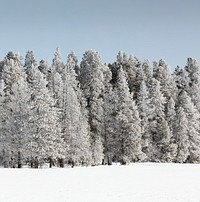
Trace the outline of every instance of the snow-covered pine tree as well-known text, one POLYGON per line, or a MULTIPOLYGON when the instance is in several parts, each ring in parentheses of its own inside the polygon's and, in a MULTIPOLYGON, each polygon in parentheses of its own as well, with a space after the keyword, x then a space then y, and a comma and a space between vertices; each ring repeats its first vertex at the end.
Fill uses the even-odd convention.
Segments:
POLYGON ((166 116, 166 121, 167 121, 169 126, 172 133, 173 134, 174 134, 173 129, 174 131, 176 117, 175 104, 175 102, 172 97, 168 100, 168 102, 167 103, 165 112, 166 116))
POLYGON ((189 80, 189 84, 188 89, 184 89, 188 92, 188 94, 191 98, 194 104, 200 113, 200 93, 199 95, 200 89, 200 67, 196 60, 192 58, 188 58, 187 65, 185 68, 185 69, 188 73, 189 80))
POLYGON ((37 65, 34 54, 33 55, 33 51, 28 51, 26 54, 25 59, 24 68, 27 75, 26 80, 27 78, 27 81, 29 84, 30 87, 34 79, 33 77, 35 74, 35 72, 34 72, 37 65))
POLYGON ((177 95, 177 91, 176 86, 169 68, 165 61, 161 59, 159 62, 159 63, 154 62, 153 73, 153 77, 159 81, 160 83, 161 88, 161 92, 162 92, 164 96, 168 101, 171 97, 175 100, 177 95))
POLYGON ((179 94, 182 90, 187 91, 187 90, 189 86, 189 81, 188 72, 184 69, 183 69, 178 66, 177 67, 174 71, 173 76, 175 83, 177 87, 178 91, 177 95, 179 96, 179 94))
POLYGON ((63 62, 62 61, 60 52, 59 48, 57 48, 55 53, 54 56, 52 67, 55 71, 57 71, 61 76, 63 73, 63 71, 65 66, 63 62))
POLYGON ((153 76, 151 64, 148 60, 145 60, 142 65, 141 68, 142 66, 143 74, 143 78, 146 83, 147 87, 149 88, 151 84, 151 81, 153 76))
POLYGON ((9 148, 7 144, 8 143, 7 136, 5 134, 6 129, 5 124, 4 124, 6 120, 6 116, 5 112, 6 112, 4 108, 5 102, 4 104, 5 99, 4 86, 5 86, 4 81, 2 78, 0 81, 0 115, 1 113, 0 120, 0 132, 1 130, 0 137, 0 165, 8 168, 9 156, 5 154, 8 154, 8 148, 9 148))
POLYGON ((63 138, 61 136, 61 128, 59 123, 56 109, 54 106, 54 101, 51 97, 48 89, 47 88, 47 82, 42 73, 36 68, 34 72, 35 72, 34 79, 32 83, 33 89, 31 97, 32 97, 31 102, 31 109, 29 117, 29 124, 31 129, 29 135, 29 142, 28 146, 30 153, 31 158, 35 159, 36 157, 40 161, 47 159, 49 159, 50 167, 53 159, 64 158, 64 150, 65 146, 63 138))
MULTIPOLYGON (((150 101, 149 97, 149 93, 148 89, 144 80, 143 79, 140 85, 139 91, 137 94, 137 100, 138 109, 141 121, 141 125, 142 143, 142 148, 143 152, 147 154, 148 150, 149 143, 151 135, 149 129, 149 121, 148 119, 150 115, 149 110, 149 105, 150 101)), ((146 160, 148 160, 147 158, 146 160)))
POLYGON ((96 165, 101 164, 104 157, 103 152, 103 148, 104 126, 104 122, 103 124, 104 116, 104 92, 105 88, 104 83, 105 79, 104 76, 104 72, 108 71, 108 67, 107 66, 103 64, 99 55, 95 52, 91 50, 87 50, 89 51, 86 51, 83 57, 80 67, 80 81, 82 90, 87 102, 87 106, 89 118, 90 130, 90 136, 92 153, 93 165, 96 165))
POLYGON ((4 87, 5 92, 4 109, 5 111, 4 116, 5 114, 4 121, 5 119, 4 128, 4 133, 6 137, 6 141, 5 145, 7 145, 7 150, 12 154, 10 157, 11 167, 15 167, 14 158, 19 169, 22 165, 23 156, 26 159, 26 148, 25 146, 28 141, 28 126, 27 122, 29 113, 29 107, 28 103, 30 95, 25 79, 26 79, 23 69, 22 65, 18 56, 16 55, 15 60, 11 59, 5 59, 4 64, 2 75, 4 79, 5 85, 5 89, 4 87))
POLYGON ((46 61, 42 59, 39 64, 38 68, 45 76, 46 74, 46 78, 48 76, 49 68, 47 61, 46 61))
POLYGON ((149 107, 150 112, 149 123, 149 127, 151 134, 150 142, 148 150, 149 150, 148 155, 150 156, 148 156, 151 161, 159 161, 157 162, 164 161, 172 161, 174 152, 173 153, 173 149, 175 149, 171 143, 172 134, 169 127, 167 122, 166 119, 164 111, 164 106, 166 101, 161 91, 161 89, 159 81, 153 78, 152 83, 152 87, 150 90, 150 109, 149 107))
POLYGON ((62 133, 64 134, 64 138, 66 143, 66 157, 69 162, 75 165, 81 165, 85 164, 86 165, 91 164, 91 153, 89 135, 89 128, 86 109, 85 108, 85 103, 80 87, 79 89, 79 84, 77 80, 77 75, 75 71, 76 63, 74 53, 69 53, 67 63, 63 74, 64 74, 63 108, 62 133))
POLYGON ((117 56, 117 61, 115 65, 119 67, 117 68, 118 70, 121 66, 125 72, 126 77, 128 82, 128 87, 129 85, 130 92, 134 94, 134 97, 137 95, 135 94, 137 85, 136 82, 136 78, 138 70, 138 67, 140 67, 140 62, 137 58, 132 55, 128 55, 127 53, 123 52, 123 53, 120 51, 117 56))
POLYGON ((140 120, 138 110, 132 98, 132 95, 129 90, 128 84, 126 79, 125 74, 122 68, 121 67, 118 74, 118 78, 116 88, 114 89, 115 93, 115 97, 116 101, 115 102, 117 131, 115 133, 115 139, 117 148, 116 155, 121 163, 124 164, 131 162, 135 162, 141 160, 143 160, 144 156, 144 153, 142 152, 141 133, 140 120))
POLYGON ((175 142, 177 146, 177 154, 175 160, 175 162, 182 163, 186 162, 187 158, 188 160, 189 152, 189 148, 190 146, 188 132, 189 134, 188 121, 188 120, 186 116, 183 108, 181 107, 179 107, 177 111, 176 119, 175 121, 174 136, 175 142))
POLYGON ((112 74, 109 68, 107 68, 104 72, 104 83, 103 102, 103 127, 104 133, 103 137, 104 155, 103 164, 107 164, 110 165, 112 164, 113 154, 112 147, 114 146, 113 143, 113 132, 114 127, 113 110, 114 97, 112 85, 111 84, 112 74))
POLYGON ((189 156, 187 160, 187 162, 191 163, 200 162, 200 135, 199 133, 200 129, 199 118, 200 120, 200 115, 197 109, 191 99, 185 91, 182 91, 179 95, 179 101, 178 105, 183 108, 186 116, 189 122, 188 127, 188 133, 190 146, 189 147, 189 156))
POLYGON ((135 87, 135 98, 137 103, 138 95, 138 94, 140 90, 142 81, 143 82, 145 83, 143 84, 142 85, 145 85, 145 88, 148 89, 151 87, 152 83, 152 74, 150 69, 150 65, 148 61, 144 61, 144 63, 137 68, 136 80, 135 87))

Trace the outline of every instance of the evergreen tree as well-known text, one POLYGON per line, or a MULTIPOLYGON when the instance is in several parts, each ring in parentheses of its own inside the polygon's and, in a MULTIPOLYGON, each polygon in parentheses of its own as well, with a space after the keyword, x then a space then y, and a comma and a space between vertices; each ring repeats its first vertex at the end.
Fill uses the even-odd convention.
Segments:
POLYGON ((96 165, 101 164, 104 157, 103 153, 104 147, 103 149, 103 144, 104 140, 103 139, 105 130, 104 129, 104 122, 103 124, 104 116, 104 92, 105 88, 104 83, 105 79, 104 76, 104 72, 109 71, 108 67, 102 63, 100 56, 98 54, 91 50, 85 52, 84 56, 80 66, 80 78, 81 86, 82 90, 87 102, 87 106, 89 118, 90 130, 90 135, 92 154, 93 164, 96 165))
POLYGON ((175 123, 174 125, 176 118, 175 103, 172 97, 168 100, 166 107, 166 121, 167 121, 169 126, 172 133, 173 134, 174 134, 173 129, 174 131, 175 123))
POLYGON ((28 103, 30 95, 25 79, 25 75, 23 71, 21 62, 16 56, 15 60, 11 59, 6 59, 4 64, 3 75, 5 86, 4 91, 5 89, 4 112, 4 121, 5 119, 4 129, 6 140, 7 150, 13 155, 9 158, 12 159, 12 165, 15 158, 16 162, 19 169, 22 165, 22 158, 25 158, 26 150, 25 146, 27 142, 28 129, 28 125, 27 123, 29 111, 29 107, 28 103))
POLYGON ((34 78, 35 73, 35 69, 37 65, 34 54, 33 55, 33 51, 28 51, 25 57, 25 61, 24 68, 27 75, 27 81, 29 84, 30 85, 31 85, 34 79, 33 76, 34 78))
POLYGON ((49 69, 47 61, 43 60, 41 60, 39 65, 38 68, 43 74, 47 76, 48 74, 49 69))
POLYGON ((189 84, 188 89, 184 89, 187 91, 191 98, 194 104, 200 113, 200 97, 199 93, 200 89, 200 68, 196 60, 191 58, 188 58, 187 66, 185 68, 188 73, 189 80, 189 84))
POLYGON ((67 147, 67 152, 66 156, 68 160, 72 162, 76 165, 85 164, 91 164, 91 154, 89 136, 89 127, 88 123, 87 114, 85 110, 85 103, 80 89, 78 85, 78 81, 76 79, 77 75, 75 71, 76 63, 74 59, 73 54, 69 54, 67 63, 64 74, 65 75, 64 82, 65 80, 64 87, 64 105, 63 120, 62 125, 64 137, 67 147))
POLYGON ((52 67, 52 68, 60 74, 62 75, 64 69, 64 65, 62 61, 60 52, 59 48, 57 48, 55 53, 54 56, 52 67))
POLYGON ((177 67, 174 72, 174 80, 176 84, 178 91, 178 96, 179 94, 182 90, 187 91, 189 85, 189 81, 188 72, 184 69, 183 69, 178 66, 177 67))
POLYGON ((188 121, 184 111, 182 107, 179 107, 177 111, 176 121, 175 122, 175 138, 177 146, 177 155, 175 161, 175 162, 182 163, 186 162, 187 158, 188 160, 189 152, 189 148, 190 146, 188 132, 189 134, 188 121))
POLYGON ((129 91, 128 84, 126 80, 125 74, 122 68, 120 68, 118 76, 117 85, 115 89, 116 98, 116 121, 118 128, 116 132, 116 140, 118 144, 118 151, 117 155, 121 163, 124 164, 141 160, 145 157, 141 149, 141 131, 139 114, 136 106, 134 101, 132 100, 132 96, 129 91))
POLYGON ((161 89, 159 81, 155 79, 153 79, 152 86, 150 93, 150 99, 151 97, 150 106, 150 110, 149 125, 151 134, 149 150, 149 159, 152 161, 171 161, 173 157, 174 152, 172 151, 173 145, 169 144, 171 143, 172 134, 169 127, 165 117, 164 108, 164 107, 166 100, 161 92, 161 89))
POLYGON ((149 143, 151 135, 150 136, 149 125, 149 118, 150 114, 149 109, 150 105, 149 92, 146 85, 144 80, 143 79, 140 85, 140 88, 137 97, 137 101, 138 109, 141 121, 141 125, 142 143, 142 148, 143 150, 147 155, 149 143))
POLYGON ((54 102, 50 95, 49 91, 47 88, 47 82, 43 75, 40 71, 36 69, 35 72, 33 84, 33 89, 31 103, 31 110, 29 118, 30 122, 30 127, 31 129, 29 135, 29 148, 30 154, 32 158, 37 158, 41 161, 45 159, 50 159, 50 168, 51 166, 52 159, 60 158, 64 158, 64 148, 65 146, 64 141, 61 136, 61 128, 58 122, 58 118, 57 113, 54 106, 54 102))
POLYGON ((134 98, 136 95, 136 89, 137 85, 136 84, 136 80, 138 69, 139 66, 140 68, 140 63, 138 59, 135 57, 131 55, 126 54, 128 53, 123 53, 120 51, 117 56, 117 61, 116 65, 119 67, 117 68, 118 70, 121 66, 125 72, 126 77, 128 81, 128 85, 130 90, 130 92, 134 94, 134 98))
POLYGON ((185 91, 182 91, 179 96, 179 106, 183 108, 185 112, 187 118, 189 122, 188 127, 188 133, 190 146, 189 147, 189 157, 187 160, 187 162, 193 163, 195 162, 199 162, 200 150, 200 138, 199 131, 200 129, 199 124, 199 120, 200 116, 198 111, 191 100, 191 99, 185 91))
POLYGON ((155 62, 154 61, 153 73, 153 77, 159 81, 160 82, 161 90, 161 91, 166 98, 169 99, 172 97, 175 101, 177 92, 176 90, 176 86, 171 73, 170 70, 164 60, 160 60, 158 64, 155 62))

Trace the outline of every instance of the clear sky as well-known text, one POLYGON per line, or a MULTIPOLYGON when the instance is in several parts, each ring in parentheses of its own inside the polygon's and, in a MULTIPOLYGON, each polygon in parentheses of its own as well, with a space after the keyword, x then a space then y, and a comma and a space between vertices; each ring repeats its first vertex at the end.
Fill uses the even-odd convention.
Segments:
POLYGON ((184 67, 187 57, 194 57, 200 62, 200 0, 0 0, 0 59, 3 59, 9 50, 20 53, 24 56, 27 50, 33 50, 37 60, 38 61, 43 58, 48 60, 51 64, 56 47, 60 47, 63 61, 66 62, 67 55, 72 49, 76 54, 80 62, 84 52, 88 49, 92 49, 99 52, 104 62, 114 62, 119 50, 133 54, 141 60, 148 59, 151 61, 163 58, 173 69, 177 64, 184 67))

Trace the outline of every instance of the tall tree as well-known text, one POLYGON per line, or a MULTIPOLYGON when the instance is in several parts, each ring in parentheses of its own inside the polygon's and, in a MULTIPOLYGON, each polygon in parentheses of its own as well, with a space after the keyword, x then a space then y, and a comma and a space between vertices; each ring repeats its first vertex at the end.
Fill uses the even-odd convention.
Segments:
POLYGON ((52 67, 54 69, 60 74, 62 75, 64 68, 64 63, 62 61, 60 52, 59 48, 57 48, 55 53, 54 56, 52 67))
POLYGON ((182 163, 186 162, 187 158, 188 160, 189 152, 189 146, 190 148, 189 138, 188 133, 189 135, 188 120, 182 107, 179 107, 177 111, 176 119, 175 124, 175 131, 174 135, 177 146, 177 155, 175 161, 175 162, 182 163))
POLYGON ((101 164, 104 157, 103 151, 103 147, 104 127, 103 120, 104 110, 103 105, 104 107, 104 92, 105 88, 104 83, 105 79, 104 76, 104 72, 109 71, 108 67, 107 66, 103 64, 99 55, 95 52, 91 50, 87 51, 86 51, 83 57, 80 67, 80 78, 81 86, 82 90, 87 102, 87 106, 89 118, 91 142, 92 155, 93 163, 94 165, 101 164))
POLYGON ((137 95, 137 101, 138 109, 141 121, 141 125, 142 143, 142 147, 143 151, 147 154, 148 152, 148 148, 151 135, 150 136, 149 125, 149 120, 150 112, 149 107, 150 109, 150 104, 149 91, 144 80, 143 79, 140 85, 139 91, 137 95))
POLYGON ((64 78, 64 89, 63 98, 64 96, 63 105, 63 115, 62 128, 64 136, 65 141, 67 146, 66 149, 66 156, 68 160, 72 162, 76 165, 85 164, 91 164, 91 154, 89 136, 89 128, 86 110, 85 109, 85 104, 79 84, 77 80, 77 75, 75 71, 76 63, 75 58, 73 53, 68 55, 66 67, 64 73, 65 77, 64 78))
POLYGON ((141 131, 139 114, 136 106, 134 101, 132 100, 132 96, 129 91, 128 84, 126 80, 125 74, 122 68, 120 68, 118 76, 117 84, 115 90, 116 98, 116 123, 118 127, 116 133, 116 139, 118 146, 117 157, 118 155, 119 160, 122 164, 126 164, 126 163, 138 161, 143 159, 144 157, 141 146, 141 131))
POLYGON ((151 114, 149 118, 150 130, 151 134, 149 150, 149 159, 152 161, 170 161, 173 157, 174 152, 172 150, 173 146, 169 143, 171 143, 172 134, 169 127, 165 117, 164 109, 166 109, 164 107, 166 100, 161 91, 161 89, 159 81, 155 79, 153 79, 152 86, 150 93, 150 99, 151 97, 150 106, 150 110, 151 114))
POLYGON ((185 112, 186 116, 189 121, 188 128, 189 144, 190 142, 189 151, 189 157, 187 160, 187 162, 193 163, 195 162, 199 162, 200 160, 200 134, 199 136, 200 127, 199 123, 200 115, 197 109, 191 99, 185 91, 182 91, 179 96, 179 106, 183 108, 185 112))
POLYGON ((188 58, 187 65, 185 68, 188 73, 189 83, 188 89, 184 89, 187 91, 191 98, 194 104, 200 113, 200 97, 199 93, 200 89, 200 68, 196 60, 192 58, 188 58))
POLYGON ((29 84, 30 85, 31 85, 34 79, 33 77, 35 73, 36 72, 34 72, 37 65, 34 54, 33 55, 33 51, 28 51, 26 54, 25 59, 24 68, 27 75, 27 81, 29 84))
POLYGON ((154 62, 153 73, 153 77, 156 79, 160 82, 161 90, 165 98, 166 96, 167 100, 171 98, 172 97, 175 101, 177 95, 176 86, 169 68, 165 61, 161 59, 159 62, 159 63, 154 62))
POLYGON ((5 86, 4 91, 5 89, 5 96, 4 105, 5 111, 4 116, 5 114, 4 121, 5 119, 4 129, 8 147, 9 152, 15 156, 11 156, 12 160, 17 157, 17 162, 19 169, 22 165, 22 158, 25 158, 26 150, 25 146, 27 142, 28 128, 27 119, 28 121, 29 108, 29 104, 28 104, 30 96, 27 85, 26 84, 25 77, 20 60, 16 56, 15 60, 11 59, 6 59, 4 64, 3 75, 5 86))
POLYGON ((52 159, 59 158, 64 158, 64 141, 61 136, 61 129, 60 125, 58 121, 57 111, 55 109, 54 105, 54 101, 51 97, 48 89, 47 88, 47 82, 42 73, 37 69, 35 69, 35 73, 33 83, 33 89, 31 103, 31 111, 29 117, 31 130, 29 134, 29 149, 31 157, 38 157, 39 160, 49 159, 51 164, 52 159))

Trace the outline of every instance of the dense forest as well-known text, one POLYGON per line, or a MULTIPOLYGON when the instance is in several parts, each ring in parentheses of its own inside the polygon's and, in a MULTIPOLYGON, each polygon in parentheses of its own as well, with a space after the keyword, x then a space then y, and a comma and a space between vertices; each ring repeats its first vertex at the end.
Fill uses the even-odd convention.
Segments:
POLYGON ((16 167, 20 168, 26 165, 32 168, 37 168, 48 162, 50 167, 55 166, 62 167, 66 165, 77 166, 98 165, 102 164, 111 165, 113 161, 125 164, 133 162, 163 162, 186 163, 200 163, 200 69, 196 59, 188 58, 185 67, 177 67, 172 73, 164 60, 153 62, 146 60, 142 62, 135 57, 126 53, 119 52, 114 63, 105 64, 97 52, 89 50, 84 53, 82 60, 79 64, 76 56, 72 51, 66 58, 66 62, 62 61, 59 49, 57 49, 51 65, 45 59, 37 63, 32 51, 26 52, 25 59, 10 51, 0 63, 0 166, 7 167, 16 167))

